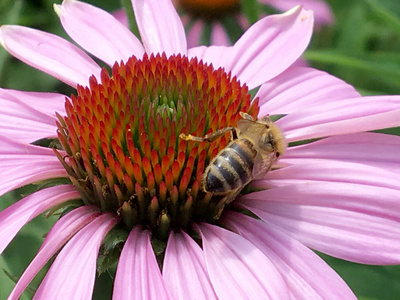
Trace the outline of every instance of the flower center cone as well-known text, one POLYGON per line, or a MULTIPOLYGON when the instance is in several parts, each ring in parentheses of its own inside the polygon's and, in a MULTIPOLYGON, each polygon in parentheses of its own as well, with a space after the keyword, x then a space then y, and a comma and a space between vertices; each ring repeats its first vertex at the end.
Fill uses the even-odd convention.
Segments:
POLYGON ((189 230, 192 223, 203 221, 213 223, 217 221, 224 207, 223 196, 204 192, 202 188, 203 173, 212 158, 229 143, 230 133, 211 143, 188 141, 178 138, 181 133, 201 136, 229 126, 236 126, 240 110, 256 117, 259 111, 257 98, 252 101, 246 85, 242 85, 221 68, 217 70, 201 61, 178 55, 167 57, 163 54, 139 59, 132 57, 127 62, 113 65, 111 77, 103 68, 100 84, 93 76, 90 80, 90 87, 78 87, 77 95, 66 101, 66 116, 58 116, 58 138, 67 154, 64 158, 59 151, 55 151, 67 171, 72 182, 79 191, 85 204, 94 204, 104 212, 118 213, 128 230, 139 224, 150 229, 157 238, 165 240, 171 230, 180 229, 189 230))

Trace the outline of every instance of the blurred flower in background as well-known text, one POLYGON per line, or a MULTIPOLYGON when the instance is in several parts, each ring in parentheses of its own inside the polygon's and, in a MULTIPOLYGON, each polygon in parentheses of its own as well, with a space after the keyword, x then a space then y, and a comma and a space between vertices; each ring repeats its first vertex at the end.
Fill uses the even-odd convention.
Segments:
POLYGON ((233 44, 236 40, 238 36, 229 36, 229 32, 233 32, 229 28, 236 27, 242 32, 249 27, 249 20, 255 22, 257 19, 266 15, 266 12, 258 16, 256 7, 254 10, 251 6, 268 6, 265 11, 271 13, 278 11, 283 12, 288 10, 297 5, 301 5, 306 9, 313 10, 315 23, 316 26, 333 24, 333 16, 329 4, 322 0, 264 0, 252 1, 245 5, 249 7, 246 12, 241 7, 243 1, 235 0, 220 0, 216 1, 198 0, 175 0, 175 5, 182 13, 182 17, 185 25, 188 29, 188 46, 193 47, 200 44, 221 45, 227 46, 233 44))
POLYGON ((284 14, 267 17, 254 24, 232 47, 187 47, 183 27, 170 1, 134 1, 133 7, 143 43, 105 11, 79 1, 64 1, 56 10, 67 33, 76 43, 111 69, 110 73, 73 44, 55 35, 21 26, 3 26, 0 31, 1 44, 11 55, 77 89, 70 98, 58 93, 46 93, 1 89, 0 102, 0 162, 1 194, 28 184, 37 184, 38 190, 0 212, 0 250, 4 250, 24 224, 43 212, 62 215, 47 235, 36 256, 18 280, 9 299, 17 299, 40 269, 55 255, 54 260, 35 294, 36 298, 91 298, 97 271, 115 273, 113 295, 114 299, 226 298, 239 297, 285 299, 289 297, 308 299, 313 297, 350 299, 355 297, 344 281, 318 256, 307 247, 356 263, 375 264, 398 264, 400 260, 400 213, 398 137, 369 131, 400 126, 400 96, 377 96, 361 97, 353 87, 335 77, 316 69, 292 67, 292 63, 303 53, 311 37, 313 22, 312 12, 297 7, 284 14), (255 117, 276 116, 289 144, 289 149, 264 179, 255 181, 236 201, 225 207, 220 196, 205 194, 201 188, 202 173, 207 164, 228 142, 227 136, 211 144, 187 142, 177 138, 181 132, 199 135, 236 124, 239 111, 245 111, 255 117))
MULTIPOLYGON (((214 1, 204 0, 174 0, 173 2, 178 11, 181 12, 183 22, 187 31, 187 39, 188 47, 193 47, 201 44, 210 45, 220 45, 227 46, 233 44, 239 36, 250 25, 248 17, 254 22, 267 14, 265 13, 259 15, 258 11, 262 10, 263 6, 270 6, 265 11, 271 13, 278 11, 284 12, 297 5, 301 5, 306 9, 313 10, 314 14, 315 25, 318 27, 322 25, 331 25, 334 19, 329 4, 322 0, 267 0, 249 1, 245 2, 246 11, 241 10, 241 0, 218 0, 214 1), (235 36, 229 36, 229 32, 236 32, 235 36), (249 15, 244 14, 247 10, 249 15), (254 8, 254 6, 259 6, 259 8, 254 8)), ((128 26, 128 22, 124 10, 120 10, 114 14, 122 23, 128 26)))

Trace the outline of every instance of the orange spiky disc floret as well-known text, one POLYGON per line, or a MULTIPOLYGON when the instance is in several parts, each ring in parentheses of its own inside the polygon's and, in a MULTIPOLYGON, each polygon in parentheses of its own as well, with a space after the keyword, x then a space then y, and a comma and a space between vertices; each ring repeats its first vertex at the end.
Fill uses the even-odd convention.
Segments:
POLYGON ((194 221, 214 222, 220 214, 221 197, 207 194, 200 187, 204 170, 210 161, 229 141, 229 134, 212 143, 186 141, 179 138, 180 133, 202 136, 228 126, 235 126, 241 110, 257 117, 259 108, 257 99, 251 102, 251 97, 246 86, 241 84, 222 69, 214 70, 212 66, 178 55, 167 58, 164 54, 150 57, 146 55, 140 60, 132 57, 126 63, 114 64, 111 77, 103 68, 100 84, 94 77, 90 77, 90 87, 78 87, 76 96, 72 95, 71 101, 66 101, 66 117, 58 116, 58 137, 68 157, 62 159, 72 181, 80 192, 85 203, 98 205, 103 211, 112 211, 120 214, 125 224, 130 228, 137 224, 147 226, 157 235, 165 238, 171 229, 188 227, 194 221))

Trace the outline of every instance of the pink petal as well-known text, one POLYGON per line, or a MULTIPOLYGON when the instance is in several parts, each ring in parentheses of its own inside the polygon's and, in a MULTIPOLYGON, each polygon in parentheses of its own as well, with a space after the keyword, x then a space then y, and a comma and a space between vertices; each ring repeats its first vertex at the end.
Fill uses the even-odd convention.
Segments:
POLYGON ((66 177, 68 176, 66 171, 54 153, 52 149, 37 146, 29 145, 0 136, 0 172, 1 176, 0 185, 0 195, 1 195, 18 187, 28 184, 51 178, 66 177))
POLYGON ((325 72, 310 68, 298 67, 297 68, 291 67, 276 77, 263 84, 255 96, 260 98, 260 116, 286 114, 292 113, 305 108, 312 107, 331 102, 340 99, 346 99, 360 96, 358 92, 350 85, 340 79, 325 72))
POLYGON ((209 275, 218 299, 289 299, 288 290, 281 276, 275 267, 261 251, 246 239, 232 232, 216 226, 207 224, 200 224, 197 228, 202 238, 203 248, 205 260, 209 275))
POLYGON ((242 83, 246 83, 251 90, 278 75, 288 68, 291 64, 297 60, 306 48, 310 40, 312 32, 313 20, 312 12, 304 10, 299 6, 283 14, 279 15, 272 15, 262 19, 250 27, 236 43, 233 47, 233 52, 230 58, 230 64, 226 71, 232 71, 232 74, 237 76, 242 83))
POLYGON ((93 288, 96 274, 96 266, 97 256, 102 240, 108 232, 118 221, 113 214, 107 213, 98 217, 73 236, 60 252, 57 256, 35 294, 34 299, 57 299, 61 294, 63 299, 92 299, 93 288))
POLYGON ((8 89, 0 89, 0 91, 3 91, 17 98, 21 102, 33 108, 42 113, 52 117, 55 119, 56 118, 55 111, 62 115, 66 114, 65 113, 65 101, 70 98, 62 94, 57 93, 43 92, 31 92, 23 91, 8 89))
POLYGON ((203 31, 204 22, 200 19, 197 19, 193 24, 188 31, 187 38, 187 47, 190 48, 197 46, 200 44, 201 35, 203 31))
POLYGON ((400 96, 370 96, 368 97, 360 97, 349 99, 339 99, 335 101, 299 110, 278 120, 277 123, 284 132, 286 137, 289 142, 323 137, 337 135, 395 127, 400 125, 400 96))
POLYGON ((237 203, 250 210, 266 222, 274 224, 281 228, 288 234, 311 248, 339 258, 366 264, 400 264, 400 198, 399 190, 360 184, 329 182, 305 182, 305 183, 281 187, 255 193, 248 194, 240 198, 237 203))
POLYGON ((71 38, 78 44, 86 50, 110 65, 120 61, 125 61, 133 55, 140 58, 144 55, 144 48, 136 36, 109 13, 99 8, 83 2, 77 1, 64 0, 62 5, 54 5, 55 9, 60 18, 62 26, 71 38))
POLYGON ((56 131, 57 131, 55 111, 51 111, 51 107, 57 107, 62 97, 65 103, 65 96, 58 94, 24 92, 20 91, 0 89, 0 128, 1 134, 22 142, 33 142, 43 138, 57 137, 56 131), (48 102, 48 108, 46 108, 46 102, 48 102))
POLYGON ((0 252, 1 254, 10 242, 24 225, 37 216, 50 208, 67 201, 74 199, 80 198, 80 195, 72 185, 60 185, 41 190, 30 195, 22 199, 0 212, 0 252))
POLYGON ((120 9, 115 11, 111 14, 114 16, 115 20, 116 19, 124 26, 127 28, 129 28, 129 22, 126 14, 124 9, 120 9))
POLYGON ((400 148, 400 137, 386 134, 372 133, 357 133, 353 134, 335 136, 299 146, 289 147, 282 158, 279 162, 283 164, 306 164, 312 162, 319 162, 323 164, 327 161, 345 161, 365 164, 382 168, 393 172, 400 173, 400 157, 397 152, 400 148))
POLYGON ((55 35, 27 27, 12 25, 5 25, 0 28, 0 44, 12 55, 29 65, 51 75, 56 78, 75 88, 78 84, 84 86, 89 86, 89 77, 94 74, 100 82, 100 74, 101 68, 87 55, 77 47, 66 40, 55 35))
POLYGON ((139 227, 135 227, 131 231, 121 253, 114 282, 114 286, 113 299, 167 299, 171 299, 163 281, 150 240, 150 234, 147 230, 143 230, 139 227))
POLYGON ((347 285, 336 272, 317 255, 312 251, 294 239, 277 229, 272 225, 238 213, 229 213, 224 216, 223 223, 236 231, 245 238, 251 242, 267 256, 280 272, 288 287, 290 292, 291 299, 357 299, 347 285))
POLYGON ((284 11, 288 10, 297 5, 302 5, 305 9, 309 9, 314 11, 315 19, 315 24, 332 24, 334 20, 334 17, 330 8, 326 1, 316 0, 284 0, 286 1, 278 0, 259 0, 259 2, 265 4, 273 6, 279 10, 284 11))
POLYGON ((362 164, 340 161, 327 161, 323 162, 312 162, 294 165, 275 170, 269 172, 263 180, 257 180, 252 183, 252 186, 258 188, 267 187, 278 187, 282 186, 316 181, 339 182, 354 183, 372 186, 383 187, 400 190, 400 179, 396 173, 380 168, 362 164))
POLYGON ((188 58, 191 59, 196 57, 197 59, 202 61, 211 65, 216 69, 221 67, 226 69, 230 64, 229 55, 232 51, 233 47, 215 46, 208 46, 210 47, 202 46, 192 48, 188 50, 188 58))
POLYGON ((99 215, 98 209, 94 206, 87 206, 85 205, 73 210, 58 220, 46 236, 46 238, 43 243, 37 254, 21 276, 7 300, 18 299, 34 277, 49 260, 71 237, 99 215))
POLYGON ((230 38, 229 38, 228 34, 222 24, 218 22, 215 22, 213 25, 211 33, 211 43, 212 45, 223 46, 230 46, 231 44, 230 38))
POLYGON ((209 278, 206 267, 203 252, 197 243, 189 236, 184 232, 175 233, 171 232, 167 245, 163 266, 163 275, 164 281, 173 298, 182 300, 189 299, 217 299, 209 278))
POLYGON ((178 14, 170 0, 149 1, 145 0, 136 0, 132 2, 133 8, 141 37, 147 53, 160 53, 165 52, 167 56, 174 54, 179 54, 186 55, 187 51, 186 38, 184 28, 178 14))

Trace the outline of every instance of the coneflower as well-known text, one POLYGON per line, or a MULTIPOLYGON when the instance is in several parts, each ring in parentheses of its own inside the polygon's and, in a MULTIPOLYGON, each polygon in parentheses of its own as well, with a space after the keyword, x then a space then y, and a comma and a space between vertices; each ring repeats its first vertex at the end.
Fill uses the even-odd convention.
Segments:
POLYGON ((113 290, 113 299, 290 299, 330 298, 351 299, 355 297, 344 281, 308 247, 350 261, 373 264, 398 264, 400 260, 400 221, 399 137, 365 132, 400 125, 400 96, 361 97, 353 88, 335 77, 315 69, 290 67, 306 48, 311 36, 313 21, 312 13, 297 7, 284 14, 270 16, 255 23, 233 47, 201 47, 187 49, 183 26, 170 0, 149 1, 143 0, 132 1, 143 44, 107 12, 85 3, 68 0, 55 8, 67 32, 80 46, 112 67, 110 74, 81 50, 69 42, 51 34, 20 26, 3 26, 0 30, 0 43, 12 55, 76 88, 72 96, 1 89, 0 97, 0 189, 1 195, 22 186, 62 178, 64 183, 41 189, 0 212, 0 250, 4 250, 23 225, 44 211, 61 209, 64 213, 47 235, 36 256, 19 279, 8 299, 17 299, 40 269, 55 255, 54 261, 35 294, 35 299, 91 299, 96 275, 96 261, 100 251, 103 258, 102 269, 118 261, 113 290), (220 196, 204 192, 202 188, 203 173, 209 162, 229 141, 229 134, 211 143, 186 141, 178 137, 182 133, 202 136, 228 126, 236 126, 240 111, 255 117, 281 116, 276 122, 285 135, 290 147, 264 179, 253 181, 243 194, 226 206, 220 196), (253 98, 248 90, 260 87, 253 98))

